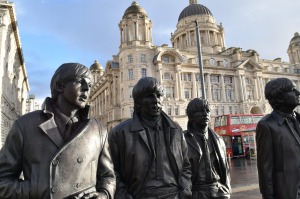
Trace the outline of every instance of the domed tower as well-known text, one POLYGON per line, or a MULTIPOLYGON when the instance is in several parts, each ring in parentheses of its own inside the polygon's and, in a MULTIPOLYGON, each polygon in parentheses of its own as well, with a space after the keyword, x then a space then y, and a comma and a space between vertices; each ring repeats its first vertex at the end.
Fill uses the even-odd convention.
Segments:
POLYGON ((293 65, 297 67, 300 68, 300 36, 298 32, 296 32, 290 42, 288 49, 289 60, 292 66, 293 65))
POLYGON ((183 9, 179 16, 176 31, 172 34, 171 39, 172 44, 174 48, 185 51, 197 51, 196 34, 196 25, 195 21, 198 21, 200 32, 202 51, 204 53, 217 53, 223 51, 225 48, 224 30, 221 24, 217 25, 211 11, 206 7, 202 5, 197 3, 197 0, 189 0, 189 5, 183 9))
POLYGON ((103 74, 103 68, 101 64, 100 65, 96 59, 93 64, 90 67, 90 71, 92 72, 94 81, 93 83, 96 83, 103 74))
POLYGON ((152 44, 152 23, 150 19, 148 17, 146 12, 143 8, 139 6, 137 2, 133 1, 131 5, 131 6, 126 9, 121 21, 119 24, 121 41, 120 49, 129 46, 139 46, 137 45, 146 46, 151 46, 152 44))

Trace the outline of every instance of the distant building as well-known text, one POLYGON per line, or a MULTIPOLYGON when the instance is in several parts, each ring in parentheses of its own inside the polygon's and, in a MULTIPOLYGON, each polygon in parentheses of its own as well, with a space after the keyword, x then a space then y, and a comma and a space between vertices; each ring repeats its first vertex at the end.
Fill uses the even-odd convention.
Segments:
POLYGON ((30 95, 29 95, 26 101, 26 113, 31 112, 37 110, 41 109, 40 108, 40 105, 36 102, 35 97, 36 96, 32 94, 30 95))
POLYGON ((196 97, 201 97, 201 90, 200 75, 198 63, 195 19, 199 23, 202 48, 202 54, 204 69, 205 90, 212 109, 212 116, 233 113, 269 113, 272 109, 265 100, 264 93, 265 84, 272 79, 284 76, 294 81, 299 89, 300 87, 299 75, 300 71, 300 37, 297 32, 287 45, 290 62, 282 62, 280 58, 273 60, 261 59, 256 51, 251 49, 245 51, 238 47, 226 47, 225 40, 225 27, 217 23, 210 10, 203 5, 198 4, 196 0, 190 0, 188 6, 180 13, 175 31, 171 35, 172 48, 167 45, 155 46, 152 41, 152 22, 144 9, 134 1, 126 10, 119 24, 120 36, 119 54, 113 56, 113 60, 107 61, 105 71, 97 63, 92 65, 95 77, 95 84, 92 90, 91 101, 91 114, 107 123, 109 129, 124 120, 132 116, 133 110, 132 88, 141 77, 152 76, 158 79, 164 87, 164 111, 182 126, 186 130, 187 119, 185 111, 189 101, 196 97))
POLYGON ((0 148, 1 148, 5 140, 9 130, 13 122, 20 116, 25 113, 26 109, 26 100, 29 87, 24 60, 22 52, 21 43, 17 25, 17 21, 15 11, 14 4, 7 1, 0 1, 0 70, 0 96, 1 94, 0 102, 1 106, 0 107, 1 114, 0 121, 1 126, 0 133, 0 148))

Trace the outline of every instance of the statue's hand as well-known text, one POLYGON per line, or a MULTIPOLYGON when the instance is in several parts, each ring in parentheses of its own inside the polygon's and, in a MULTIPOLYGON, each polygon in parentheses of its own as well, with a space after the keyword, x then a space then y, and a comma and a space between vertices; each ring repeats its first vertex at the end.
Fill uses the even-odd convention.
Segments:
POLYGON ((85 195, 80 198, 82 199, 108 199, 107 193, 106 195, 104 192, 90 192, 92 193, 85 194, 85 195))

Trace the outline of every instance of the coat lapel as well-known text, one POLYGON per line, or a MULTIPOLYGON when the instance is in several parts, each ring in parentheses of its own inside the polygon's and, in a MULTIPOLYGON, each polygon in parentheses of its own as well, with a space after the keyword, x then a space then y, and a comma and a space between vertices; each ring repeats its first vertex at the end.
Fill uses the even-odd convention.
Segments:
POLYGON ((189 134, 188 136, 190 137, 187 139, 187 143, 200 154, 201 154, 200 147, 195 138, 195 136, 190 133, 189 134))
POLYGON ((143 131, 139 131, 139 135, 140 135, 143 141, 147 147, 150 153, 151 153, 151 150, 148 138, 146 132, 146 130, 141 130, 143 131))
POLYGON ((40 125, 39 126, 48 137, 55 143, 58 148, 62 147, 64 145, 64 141, 62 137, 54 120, 53 117, 51 118, 40 125))

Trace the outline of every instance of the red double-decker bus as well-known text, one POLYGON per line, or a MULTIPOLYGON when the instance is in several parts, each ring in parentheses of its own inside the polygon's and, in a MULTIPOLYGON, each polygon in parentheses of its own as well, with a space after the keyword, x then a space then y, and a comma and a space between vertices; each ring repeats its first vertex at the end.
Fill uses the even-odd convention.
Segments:
POLYGON ((223 137, 227 150, 227 157, 244 157, 249 158, 256 155, 255 135, 255 131, 257 123, 263 116, 263 114, 228 114, 226 115, 218 116, 215 118, 214 129, 216 133, 223 137))

